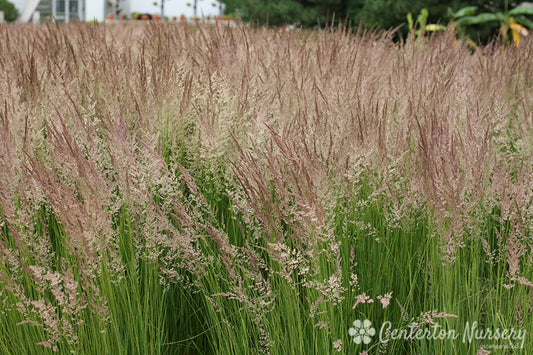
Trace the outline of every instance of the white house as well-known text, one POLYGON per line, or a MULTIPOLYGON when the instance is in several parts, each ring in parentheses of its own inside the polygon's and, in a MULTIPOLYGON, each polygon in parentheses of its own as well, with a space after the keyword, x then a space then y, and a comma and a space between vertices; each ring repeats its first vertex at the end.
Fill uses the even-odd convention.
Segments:
POLYGON ((20 22, 27 22, 33 19, 37 21, 52 18, 62 22, 79 21, 84 21, 91 18, 103 19, 103 11, 105 3, 103 1, 85 0, 9 0, 18 8, 20 15, 20 22), (101 16, 98 15, 102 12, 101 16))
POLYGON ((21 14, 20 19, 21 22, 27 22, 32 20, 41 21, 51 18, 61 22, 82 21, 87 21, 94 20, 101 21, 105 19, 108 14, 119 11, 129 16, 133 12, 147 13, 161 15, 171 17, 185 15, 186 17, 199 16, 213 16, 221 14, 223 10, 223 4, 216 0, 104 0, 10 0, 17 8, 21 14))

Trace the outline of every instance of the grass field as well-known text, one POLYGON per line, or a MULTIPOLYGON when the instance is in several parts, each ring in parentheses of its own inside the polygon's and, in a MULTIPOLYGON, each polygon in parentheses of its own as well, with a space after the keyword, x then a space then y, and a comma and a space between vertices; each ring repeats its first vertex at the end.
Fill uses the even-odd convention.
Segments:
POLYGON ((353 32, 341 28, 310 31, 218 26, 154 25, 0 25, 0 354, 259 354, 505 354, 533 354, 533 39, 524 38, 518 47, 501 48, 496 42, 473 51, 462 47, 452 32, 396 44, 391 33, 353 32))

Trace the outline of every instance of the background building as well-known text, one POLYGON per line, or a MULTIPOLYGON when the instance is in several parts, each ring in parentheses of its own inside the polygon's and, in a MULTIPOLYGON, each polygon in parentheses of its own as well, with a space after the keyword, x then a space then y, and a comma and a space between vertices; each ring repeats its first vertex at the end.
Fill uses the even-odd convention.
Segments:
POLYGON ((164 16, 173 17, 180 17, 183 13, 186 17, 201 16, 213 16, 221 14, 223 6, 219 1, 213 0, 113 0, 107 1, 103 0, 10 0, 18 9, 21 15, 20 22, 28 22, 34 20, 44 21, 53 18, 60 22, 83 21, 95 20, 100 21, 104 20, 108 14, 116 13, 119 10, 129 17, 133 12, 146 13, 157 15, 161 15, 161 1, 164 1, 164 16))

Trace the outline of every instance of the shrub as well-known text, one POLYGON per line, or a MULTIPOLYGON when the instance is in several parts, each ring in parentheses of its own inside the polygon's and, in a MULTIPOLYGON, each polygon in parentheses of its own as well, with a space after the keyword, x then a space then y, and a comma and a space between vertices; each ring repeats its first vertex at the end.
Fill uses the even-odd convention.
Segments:
POLYGON ((4 13, 5 20, 8 22, 12 22, 16 20, 17 19, 19 15, 18 11, 14 5, 10 2, 7 0, 0 0, 0 11, 3 11, 4 13))

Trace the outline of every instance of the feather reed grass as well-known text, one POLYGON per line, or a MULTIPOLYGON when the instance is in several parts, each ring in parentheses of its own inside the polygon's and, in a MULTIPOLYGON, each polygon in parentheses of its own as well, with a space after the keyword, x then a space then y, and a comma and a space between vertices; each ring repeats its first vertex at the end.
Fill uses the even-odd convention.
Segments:
MULTIPOLYGON (((472 51, 457 44, 453 32, 435 35, 425 41, 392 42, 393 32, 364 32, 340 27, 313 31, 221 26, 72 24, 68 25, 0 25, 0 285, 0 352, 5 353, 240 353, 309 354, 343 353, 476 354, 499 346, 513 352, 508 341, 395 339, 389 332, 367 345, 354 343, 348 331, 355 319, 369 319, 376 327, 389 320, 396 328, 417 329, 434 324, 461 332, 467 323, 478 322, 481 328, 533 329, 533 69, 533 44, 531 39, 503 51, 494 43, 472 51)), ((532 334, 527 334, 522 352, 533 352, 532 334)))

